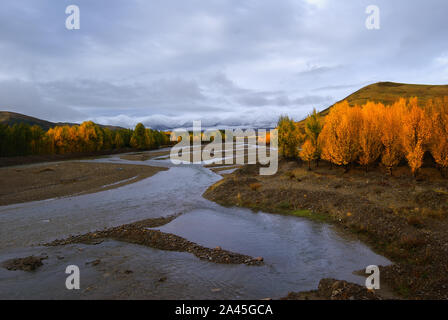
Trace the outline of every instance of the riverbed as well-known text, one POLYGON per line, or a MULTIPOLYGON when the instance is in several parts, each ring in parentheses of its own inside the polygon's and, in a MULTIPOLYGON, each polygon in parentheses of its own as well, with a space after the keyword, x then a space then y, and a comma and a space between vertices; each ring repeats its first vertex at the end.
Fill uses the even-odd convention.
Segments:
POLYGON ((279 298, 291 291, 305 291, 315 289, 321 278, 336 278, 362 284, 365 278, 352 273, 371 265, 386 265, 391 263, 359 241, 341 234, 330 225, 295 217, 269 214, 236 207, 228 209, 201 197, 207 188, 221 179, 221 175, 199 164, 174 165, 164 157, 140 161, 125 160, 116 155, 96 159, 91 161, 156 166, 169 168, 146 179, 117 188, 96 193, 0 207, 0 262, 13 258, 46 255, 43 266, 33 272, 0 270, 0 299, 7 299, 175 299, 248 299, 279 298), (175 214, 182 215, 156 230, 177 235, 206 247, 213 248, 219 246, 223 249, 264 259, 264 266, 224 265, 200 260, 192 254, 164 251, 128 243, 110 240, 95 245, 75 244, 58 247, 46 247, 39 244, 69 236, 121 225, 145 219, 169 216, 175 214), (67 290, 65 286, 65 267, 73 264, 79 266, 81 275, 81 290, 67 290))

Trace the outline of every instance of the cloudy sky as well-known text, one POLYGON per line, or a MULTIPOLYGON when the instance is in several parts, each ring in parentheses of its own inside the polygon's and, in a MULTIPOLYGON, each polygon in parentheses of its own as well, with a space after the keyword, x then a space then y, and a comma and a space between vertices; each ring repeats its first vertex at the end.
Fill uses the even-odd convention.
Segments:
POLYGON ((201 120, 205 126, 246 126, 267 127, 275 123, 279 115, 287 114, 299 120, 314 108, 323 109, 365 85, 379 81, 439 84, 448 84, 448 2, 443 0, 410 1, 406 0, 175 0, 5 0, 0 3, 0 110, 14 111, 49 120, 81 122, 85 120, 129 127, 139 122, 155 128, 191 126, 191 120, 201 120), (380 8, 380 30, 369 30, 365 27, 366 7, 373 4, 380 8), (67 30, 65 8, 73 3, 80 8, 80 30, 67 30))

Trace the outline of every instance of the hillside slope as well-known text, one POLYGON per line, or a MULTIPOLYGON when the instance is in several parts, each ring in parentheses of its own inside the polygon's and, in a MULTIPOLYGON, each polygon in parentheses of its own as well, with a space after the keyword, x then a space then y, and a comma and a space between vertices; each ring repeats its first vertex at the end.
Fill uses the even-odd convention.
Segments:
MULTIPOLYGON (((389 82, 379 82, 367 86, 355 92, 344 99, 340 100, 342 101, 346 100, 350 105, 364 105, 368 100, 376 102, 380 102, 386 105, 390 105, 392 104, 401 97, 407 98, 414 97, 418 97, 419 104, 424 105, 428 99, 435 99, 433 98, 448 96, 448 85, 430 85, 408 84, 389 82)), ((323 116, 327 115, 332 106, 319 113, 323 116)))
MULTIPOLYGON (((28 124, 32 126, 34 125, 38 125, 46 131, 51 128, 56 126, 60 126, 69 125, 69 126, 78 125, 75 123, 62 123, 60 122, 56 123, 44 120, 29 116, 18 113, 6 111, 0 111, 0 124, 4 124, 11 125, 18 123, 24 123, 28 124)), ((121 127, 105 125, 99 125, 102 127, 108 128, 112 130, 121 129, 121 127)))

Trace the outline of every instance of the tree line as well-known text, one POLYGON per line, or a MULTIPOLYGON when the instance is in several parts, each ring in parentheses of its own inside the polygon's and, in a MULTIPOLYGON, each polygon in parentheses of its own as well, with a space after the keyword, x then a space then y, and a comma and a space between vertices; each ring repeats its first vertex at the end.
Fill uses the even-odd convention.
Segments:
POLYGON ((45 131, 38 125, 31 125, 24 123, 18 123, 11 126, 0 123, 0 157, 38 155, 88 153, 118 149, 129 147, 141 150, 158 148, 159 146, 169 144, 169 136, 163 132, 147 128, 141 123, 137 124, 134 130, 128 129, 120 129, 112 130, 106 127, 102 127, 90 121, 86 121, 80 125, 67 126, 57 126, 45 131))
POLYGON ((391 175, 393 169, 405 159, 415 177, 422 164, 425 153, 429 152, 443 175, 447 177, 448 163, 448 97, 428 100, 423 107, 419 106, 418 99, 414 97, 409 99, 401 98, 390 106, 369 101, 362 106, 350 106, 347 101, 340 102, 330 109, 329 114, 323 119, 315 110, 306 118, 304 126, 285 116, 281 117, 278 122, 279 138, 279 151, 286 158, 300 158, 308 163, 309 170, 313 161, 318 165, 320 158, 336 165, 343 166, 348 170, 350 165, 357 163, 366 168, 376 163, 381 163, 391 175))

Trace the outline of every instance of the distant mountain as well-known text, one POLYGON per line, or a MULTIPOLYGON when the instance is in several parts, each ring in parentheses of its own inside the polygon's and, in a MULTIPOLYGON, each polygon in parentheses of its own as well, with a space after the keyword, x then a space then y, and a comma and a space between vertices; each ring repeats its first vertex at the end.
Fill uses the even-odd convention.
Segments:
MULTIPOLYGON (((369 101, 379 102, 389 106, 402 97, 406 98, 417 97, 420 105, 424 105, 427 100, 436 98, 437 97, 441 97, 448 96, 448 85, 432 85, 410 84, 387 82, 378 82, 364 87, 343 99, 339 102, 346 100, 351 106, 356 105, 362 105, 369 101)), ((319 113, 323 116, 327 115, 333 105, 319 113)))
MULTIPOLYGON (((60 122, 56 123, 36 118, 21 114, 7 111, 0 111, 0 124, 5 124, 12 125, 18 123, 25 123, 31 125, 37 125, 43 128, 45 131, 53 127, 57 126, 61 126, 68 125, 68 126, 79 125, 76 123, 64 123, 60 122)), ((99 126, 113 130, 122 129, 121 127, 115 126, 103 125, 99 124, 99 126)))

